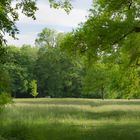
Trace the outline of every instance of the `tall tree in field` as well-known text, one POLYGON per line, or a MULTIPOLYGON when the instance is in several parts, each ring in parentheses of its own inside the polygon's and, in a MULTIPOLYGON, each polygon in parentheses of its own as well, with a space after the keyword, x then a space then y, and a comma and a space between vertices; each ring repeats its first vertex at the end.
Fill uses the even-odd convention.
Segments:
POLYGON ((31 94, 34 98, 38 95, 37 88, 37 81, 36 80, 32 80, 30 85, 31 87, 31 94))

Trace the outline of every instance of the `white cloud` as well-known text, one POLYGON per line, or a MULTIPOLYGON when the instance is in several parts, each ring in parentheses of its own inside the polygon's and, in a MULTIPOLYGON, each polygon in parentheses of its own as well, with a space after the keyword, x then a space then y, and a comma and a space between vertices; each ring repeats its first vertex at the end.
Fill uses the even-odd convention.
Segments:
MULTIPOLYGON (((35 29, 39 29, 38 25, 39 26, 46 27, 50 27, 50 26, 55 28, 56 26, 57 30, 65 31, 66 27, 68 29, 76 28, 77 27, 79 23, 84 22, 86 19, 87 14, 88 16, 88 11, 84 9, 79 9, 77 6, 77 9, 75 8, 71 11, 69 15, 67 15, 65 11, 61 9, 58 10, 51 8, 50 7, 47 3, 38 3, 38 7, 39 9, 36 13, 36 17, 37 19, 35 21, 30 18, 27 18, 25 15, 21 14, 20 15, 20 19, 17 23, 18 27, 21 27, 18 29, 22 32, 16 36, 20 39, 19 40, 15 40, 10 37, 6 37, 8 41, 8 44, 13 44, 18 46, 22 46, 24 44, 29 44, 33 45, 34 43, 34 41, 37 35, 36 31, 32 31, 35 29), (58 28, 61 27, 60 29, 58 28), (26 28, 27 27, 29 28, 26 28)), ((40 31, 41 33, 41 30, 37 30, 40 31)))
POLYGON ((18 36, 18 40, 14 40, 12 37, 6 36, 6 38, 8 42, 8 44, 17 46, 21 47, 23 44, 27 44, 34 45, 34 42, 36 38, 37 34, 37 33, 32 32, 34 33, 29 32, 31 33, 23 34, 19 34, 18 36))
POLYGON ((18 24, 25 24, 42 25, 51 25, 62 26, 71 27, 75 27, 81 22, 83 22, 87 19, 84 17, 88 15, 88 12, 86 10, 78 9, 73 9, 68 16, 64 10, 58 10, 50 8, 48 5, 39 4, 39 6, 38 4, 39 9, 36 13, 36 18, 38 18, 34 21, 30 18, 28 18, 22 14, 20 16, 20 22, 19 20, 18 24))

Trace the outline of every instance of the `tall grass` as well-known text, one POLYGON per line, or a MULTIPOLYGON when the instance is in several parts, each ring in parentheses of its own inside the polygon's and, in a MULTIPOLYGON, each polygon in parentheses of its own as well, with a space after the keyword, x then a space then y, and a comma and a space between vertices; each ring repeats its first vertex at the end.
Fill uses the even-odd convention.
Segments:
POLYGON ((129 101, 125 100, 107 100, 103 101, 99 100, 81 99, 14 99, 15 103, 12 105, 8 105, 5 109, 0 115, 0 140, 140 140, 140 101, 138 100, 129 101))

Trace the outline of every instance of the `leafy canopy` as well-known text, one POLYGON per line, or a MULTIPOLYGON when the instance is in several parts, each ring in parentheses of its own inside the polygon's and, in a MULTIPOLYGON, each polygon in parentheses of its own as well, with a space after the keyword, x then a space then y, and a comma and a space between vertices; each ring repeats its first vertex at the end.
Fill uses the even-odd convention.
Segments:
POLYGON ((67 48, 73 51, 73 50, 87 55, 90 57, 99 57, 104 54, 105 55, 112 54, 121 48, 125 42, 129 40, 131 36, 139 36, 140 28, 140 17, 139 19, 140 11, 140 1, 138 0, 110 0, 112 1, 104 0, 94 0, 93 3, 92 9, 90 10, 90 14, 87 21, 84 23, 67 37, 68 38, 64 44, 68 44, 67 48))
MULTIPOLYGON (((35 13, 38 9, 36 5, 36 0, 20 0, 16 1, 10 0, 0 0, 0 45, 3 45, 1 44, 6 43, 4 36, 6 33, 10 36, 14 38, 16 38, 15 35, 19 32, 15 24, 19 19, 19 11, 20 11, 25 15, 34 19, 35 21, 35 13)), ((70 0, 47 0, 50 2, 50 6, 54 8, 63 8, 67 13, 71 10, 72 6, 70 2, 70 0)))

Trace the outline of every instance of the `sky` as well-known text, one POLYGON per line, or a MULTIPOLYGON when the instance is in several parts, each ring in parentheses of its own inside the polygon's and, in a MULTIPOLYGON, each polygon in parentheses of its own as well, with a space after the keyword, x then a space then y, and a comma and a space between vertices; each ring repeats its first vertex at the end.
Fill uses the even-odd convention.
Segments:
POLYGON ((30 18, 27 17, 20 13, 19 17, 20 17, 18 22, 16 24, 20 32, 16 37, 19 39, 17 40, 15 40, 8 36, 6 36, 7 41, 8 45, 12 45, 21 46, 24 44, 28 44, 33 45, 38 33, 40 33, 42 30, 43 29, 47 27, 48 28, 54 29, 60 32, 69 32, 73 29, 77 27, 79 23, 86 21, 86 17, 88 14, 88 10, 90 9, 92 2, 92 0, 73 0, 72 4, 74 8, 72 10, 69 15, 63 10, 61 9, 57 10, 52 8, 51 9, 47 0, 38 0, 37 5, 39 9, 36 13, 36 19, 35 21, 30 18))

